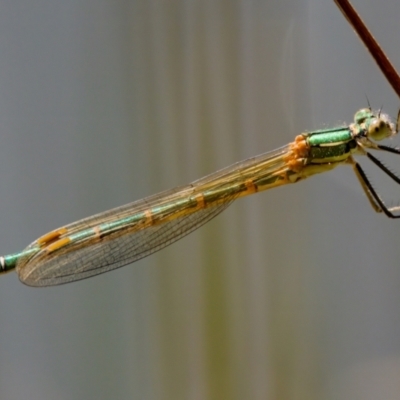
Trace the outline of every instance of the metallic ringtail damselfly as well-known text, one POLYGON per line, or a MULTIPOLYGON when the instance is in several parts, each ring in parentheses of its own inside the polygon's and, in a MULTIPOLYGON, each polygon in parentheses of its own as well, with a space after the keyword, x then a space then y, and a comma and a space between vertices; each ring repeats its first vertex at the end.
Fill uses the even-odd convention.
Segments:
POLYGON ((386 114, 366 108, 356 112, 352 125, 314 131, 298 135, 292 143, 277 149, 237 163, 185 186, 162 192, 153 196, 84 219, 55 230, 37 239, 22 252, 0 257, 0 273, 16 269, 21 281, 30 286, 46 286, 62 284, 86 278, 118 268, 147 256, 169 245, 201 226, 224 210, 237 198, 282 185, 298 182, 312 175, 330 170, 339 165, 348 164, 352 167, 367 197, 375 211, 384 213, 391 218, 400 218, 400 207, 388 208, 370 182, 353 155, 365 155, 399 185, 400 179, 366 149, 370 149, 400 154, 400 149, 375 143, 397 134, 399 128, 400 112, 394 125, 386 114))

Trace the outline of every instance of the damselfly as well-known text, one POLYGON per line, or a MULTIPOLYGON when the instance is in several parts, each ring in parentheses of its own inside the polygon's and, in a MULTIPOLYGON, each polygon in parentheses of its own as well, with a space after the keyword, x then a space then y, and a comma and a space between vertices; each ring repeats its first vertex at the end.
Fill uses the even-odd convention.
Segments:
POLYGON ((286 184, 298 182, 310 176, 330 170, 340 165, 351 165, 367 197, 375 211, 384 213, 391 218, 400 218, 400 207, 388 208, 372 185, 353 155, 365 155, 399 185, 400 179, 366 149, 377 150, 400 154, 400 149, 381 145, 375 142, 394 136, 399 130, 400 112, 394 125, 386 114, 366 108, 356 112, 352 125, 299 134, 292 143, 267 153, 239 162, 185 186, 163 192, 115 209, 104 212, 57 229, 39 238, 22 252, 0 257, 0 271, 5 272, 15 269, 23 283, 33 286, 45 286, 62 284, 86 278, 118 268, 143 258, 169 245, 201 226, 224 210, 237 198, 286 184))

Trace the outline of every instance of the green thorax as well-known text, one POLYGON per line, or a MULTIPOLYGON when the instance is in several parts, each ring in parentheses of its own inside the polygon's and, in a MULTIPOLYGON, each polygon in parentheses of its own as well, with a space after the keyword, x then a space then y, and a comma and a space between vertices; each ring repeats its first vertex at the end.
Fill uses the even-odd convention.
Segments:
POLYGON ((344 126, 336 128, 320 130, 304 134, 309 148, 309 163, 326 163, 343 161, 345 159, 350 155, 352 149, 354 149, 356 145, 352 132, 349 127, 344 126))
POLYGON ((353 139, 352 132, 348 126, 339 127, 330 129, 319 130, 306 134, 307 139, 307 143, 311 146, 333 146, 341 144, 344 142, 348 142, 353 139))

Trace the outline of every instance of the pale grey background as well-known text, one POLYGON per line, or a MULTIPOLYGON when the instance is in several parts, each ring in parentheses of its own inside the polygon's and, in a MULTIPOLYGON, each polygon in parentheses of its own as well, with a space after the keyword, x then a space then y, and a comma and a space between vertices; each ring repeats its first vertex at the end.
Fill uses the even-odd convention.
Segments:
MULTIPOLYGON (((0 277, 0 398, 5 400, 90 399, 397 399, 400 391, 400 223, 373 213, 350 168, 343 168, 299 184, 240 200, 207 226, 157 255, 109 274, 62 287, 35 289, 22 285, 13 273, 0 277)), ((366 105, 366 95, 374 106, 396 115, 399 101, 332 1, 262 0, 123 1, 119 0, 1 0, 0 5, 0 253, 5 254, 20 250, 46 231, 78 219, 190 181, 236 161, 286 144, 298 133, 351 120, 355 110, 366 105)), ((396 65, 400 67, 398 16, 400 9, 398 0, 358 1, 354 3, 396 65)), ((388 162, 399 172, 399 162, 393 155, 388 162)), ((396 203, 400 190, 389 192, 396 203)), ((375 183, 382 177, 370 172, 375 183)), ((395 187, 385 179, 383 187, 395 187)))

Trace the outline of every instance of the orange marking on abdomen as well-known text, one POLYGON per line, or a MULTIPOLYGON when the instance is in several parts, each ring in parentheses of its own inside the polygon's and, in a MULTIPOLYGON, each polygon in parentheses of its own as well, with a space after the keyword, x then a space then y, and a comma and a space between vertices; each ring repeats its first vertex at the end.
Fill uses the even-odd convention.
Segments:
POLYGON ((257 186, 252 179, 247 179, 244 183, 246 187, 248 193, 249 191, 250 195, 252 193, 256 193, 258 190, 257 186))
POLYGON ((152 225, 153 221, 153 214, 151 210, 146 210, 145 212, 144 210, 144 214, 146 218, 146 219, 145 223, 149 225, 152 225))
POLYGON ((69 237, 65 237, 65 238, 58 240, 55 242, 49 245, 48 245, 46 249, 47 253, 51 253, 65 246, 72 241, 71 240, 69 237))
POLYGON ((309 146, 307 143, 306 139, 303 135, 299 135, 295 137, 295 141, 290 144, 290 150, 284 158, 285 163, 290 170, 294 172, 300 172, 304 166, 309 153, 309 146))
POLYGON ((205 198, 203 194, 201 193, 200 193, 195 196, 194 197, 197 202, 197 208, 201 209, 205 208, 206 204, 205 202, 205 198))
POLYGON ((298 159, 294 158, 290 160, 285 161, 290 170, 294 172, 299 172, 303 169, 304 165, 304 160, 302 159, 298 159))
POLYGON ((101 231, 99 227, 100 226, 96 226, 92 228, 95 234, 95 238, 99 238, 101 235, 101 231))
POLYGON ((36 241, 38 244, 40 246, 44 245, 53 241, 57 239, 68 231, 67 230, 65 227, 59 229, 48 233, 42 236, 38 239, 36 241))
POLYGON ((295 138, 294 142, 291 143, 290 149, 293 154, 293 157, 298 158, 302 158, 307 157, 309 148, 309 146, 306 139, 303 135, 297 135, 295 138))

